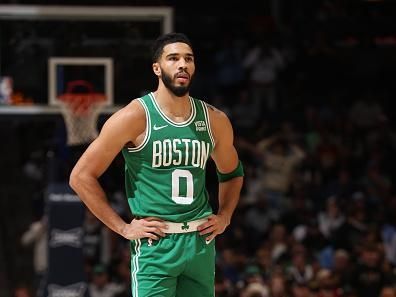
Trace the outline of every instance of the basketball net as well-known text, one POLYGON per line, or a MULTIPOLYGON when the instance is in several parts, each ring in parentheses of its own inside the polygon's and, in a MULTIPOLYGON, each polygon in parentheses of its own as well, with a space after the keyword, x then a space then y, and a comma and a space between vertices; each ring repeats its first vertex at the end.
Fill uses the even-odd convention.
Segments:
POLYGON ((71 89, 76 85, 87 85, 88 82, 82 81, 73 81, 72 83, 68 88, 68 92, 60 96, 59 97, 60 106, 65 123, 67 132, 67 145, 74 146, 88 144, 94 140, 98 135, 97 123, 98 117, 104 105, 105 100, 105 96, 102 94, 92 92, 91 87, 88 93, 70 93, 71 89))

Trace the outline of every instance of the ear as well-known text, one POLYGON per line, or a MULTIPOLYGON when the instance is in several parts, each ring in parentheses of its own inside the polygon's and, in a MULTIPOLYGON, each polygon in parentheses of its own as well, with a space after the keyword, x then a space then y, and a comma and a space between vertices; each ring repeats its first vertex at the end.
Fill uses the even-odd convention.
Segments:
POLYGON ((153 63, 152 66, 152 68, 154 72, 157 76, 160 76, 161 74, 161 69, 159 65, 159 63, 153 63))

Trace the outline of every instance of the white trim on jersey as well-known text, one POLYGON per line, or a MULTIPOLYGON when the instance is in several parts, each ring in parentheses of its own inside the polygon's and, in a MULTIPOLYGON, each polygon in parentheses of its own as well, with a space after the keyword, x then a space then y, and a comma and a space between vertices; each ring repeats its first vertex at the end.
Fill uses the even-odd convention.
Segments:
POLYGON ((166 116, 165 113, 163 113, 156 101, 155 97, 153 93, 150 93, 149 95, 152 101, 154 106, 163 119, 167 122, 175 127, 183 127, 187 126, 195 119, 196 113, 196 109, 194 100, 190 97, 189 98, 192 111, 191 112, 190 116, 186 121, 178 123, 179 122, 175 122, 166 116))
POLYGON ((211 126, 207 104, 203 101, 202 100, 200 101, 203 107, 204 114, 207 126, 208 133, 211 141, 212 143, 213 148, 215 147, 215 143, 214 138, 212 134, 211 126))
POLYGON ((140 102, 144 109, 146 114, 146 131, 144 139, 142 143, 136 147, 128 148, 128 152, 136 152, 142 150, 148 142, 151 134, 151 120, 147 106, 141 98, 136 99, 140 102))
POLYGON ((138 240, 135 240, 135 255, 134 255, 132 260, 134 267, 132 274, 131 273, 133 291, 132 294, 134 297, 138 297, 138 285, 137 274, 139 270, 139 263, 138 259, 140 255, 141 240, 140 239, 136 239, 138 240))

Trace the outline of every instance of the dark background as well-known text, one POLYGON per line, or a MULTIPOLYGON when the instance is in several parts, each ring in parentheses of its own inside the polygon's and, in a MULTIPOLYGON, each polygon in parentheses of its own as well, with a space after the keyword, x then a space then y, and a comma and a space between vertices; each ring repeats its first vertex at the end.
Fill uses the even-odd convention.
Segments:
MULTIPOLYGON (((193 43, 197 66, 197 72, 191 94, 208 102, 223 110, 229 115, 235 130, 235 142, 245 167, 246 178, 241 200, 230 228, 217 241, 218 251, 217 296, 239 296, 251 281, 248 268, 258 267, 260 276, 269 288, 276 275, 282 279, 290 296, 295 296, 296 286, 306 287, 319 297, 322 288, 317 277, 319 269, 329 269, 335 279, 330 288, 343 296, 357 292, 359 296, 379 296, 381 289, 393 283, 396 260, 391 254, 395 251, 388 236, 395 233, 395 136, 394 107, 396 67, 396 1, 328 0, 294 1, 289 0, 225 2, 138 1, 51 1, 50 5, 174 6, 174 30, 188 35, 193 43), (283 157, 291 155, 296 144, 306 156, 294 169, 287 188, 281 191, 268 188, 261 179, 271 169, 267 168, 268 152, 260 151, 259 142, 276 136, 284 149, 283 157), (274 49, 282 56, 282 66, 274 67, 276 58, 271 53, 263 67, 276 77, 260 84, 252 78, 255 68, 242 65, 256 47, 267 53, 274 49), (321 229, 320 215, 326 213, 329 197, 335 197, 343 222, 328 234, 321 229), (353 273, 343 280, 333 266, 323 260, 325 252, 331 250, 332 257, 340 249, 347 251, 351 261, 348 267, 353 273), (294 255, 301 244, 304 250, 305 264, 314 270, 314 277, 299 281, 292 272, 294 255), (379 256, 378 262, 373 265, 364 262, 364 253, 374 247, 379 256), (303 226, 308 232, 304 240, 297 240, 295 234, 297 226, 303 226), (363 281, 367 270, 377 276, 378 282, 367 284, 363 281), (269 252, 272 256, 270 266, 260 262, 261 253, 269 252), (274 257, 276 245, 286 249, 281 257, 274 257), (285 230, 279 241, 274 238, 279 226, 285 230), (270 204, 271 197, 280 197, 281 205, 270 204)), ((33 114, 0 114, 0 296, 9 296, 15 287, 21 284, 33 289, 32 250, 21 246, 20 237, 32 221, 41 217, 43 210, 44 190, 50 179, 66 180, 74 159, 73 152, 65 146, 65 128, 60 115, 33 114), (54 162, 58 168, 55 176, 52 171, 54 162)), ((156 88, 155 77, 151 75, 147 46, 155 36, 155 28, 145 29, 137 24, 134 37, 128 38, 128 30, 116 37, 120 42, 114 49, 117 58, 116 103, 122 105, 146 91, 156 88), (121 41, 136 40, 130 48, 121 41), (132 64, 131 76, 119 74, 128 72, 132 64)), ((16 88, 37 103, 46 103, 46 68, 39 69, 35 63, 41 58, 32 45, 18 53, 12 44, 1 43, 1 75, 10 74, 16 78, 16 88), (32 73, 25 82, 26 73, 32 73)), ((118 157, 101 181, 113 202, 123 190, 123 161, 118 157)), ((42 34, 55 34, 59 54, 80 55, 81 46, 68 43, 68 39, 42 27, 42 34)), ((216 180, 213 164, 209 163, 208 186, 215 209, 216 180)), ((1 4, 50 4, 44 1, 1 1, 1 4)), ((79 25, 64 36, 79 35, 79 25)), ((24 33, 29 34, 29 25, 20 23, 24 33)), ((118 30, 112 29, 106 33, 113 38, 118 30)), ((102 47, 104 52, 113 46, 106 43, 102 47)), ((100 126, 109 115, 101 115, 100 126)), ((6 28, 0 21, 0 31, 6 28)), ((269 153, 276 154, 271 146, 269 153)))

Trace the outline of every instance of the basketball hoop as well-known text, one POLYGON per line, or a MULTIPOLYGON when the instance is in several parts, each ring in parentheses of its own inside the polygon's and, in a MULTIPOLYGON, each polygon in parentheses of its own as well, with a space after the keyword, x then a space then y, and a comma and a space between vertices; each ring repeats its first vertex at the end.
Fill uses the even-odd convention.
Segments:
POLYGON ((67 130, 67 144, 70 146, 88 144, 98 136, 97 125, 97 119, 106 99, 104 94, 94 92, 92 84, 84 80, 76 80, 68 83, 66 92, 58 97, 62 113, 67 130))

